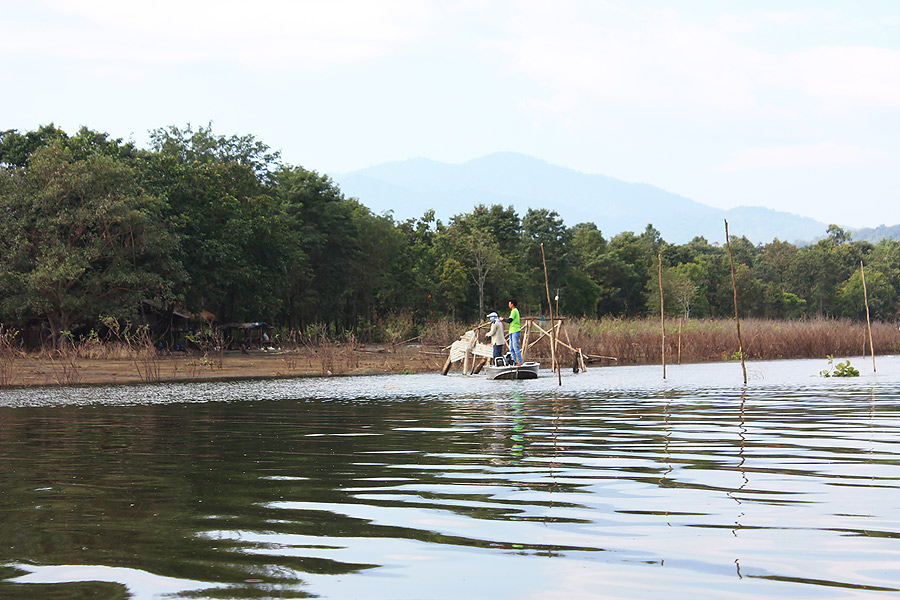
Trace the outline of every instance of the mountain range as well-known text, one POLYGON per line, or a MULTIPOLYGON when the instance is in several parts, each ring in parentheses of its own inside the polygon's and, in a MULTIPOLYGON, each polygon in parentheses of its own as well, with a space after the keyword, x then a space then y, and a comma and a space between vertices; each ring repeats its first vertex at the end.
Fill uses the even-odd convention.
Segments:
POLYGON ((608 176, 583 173, 521 154, 504 152, 492 154, 456 166, 422 158, 387 163, 331 177, 346 196, 355 198, 378 215, 391 211, 396 220, 415 219, 434 208, 436 217, 446 222, 452 216, 470 211, 479 204, 513 206, 521 217, 530 208, 556 210, 567 226, 592 221, 608 239, 624 231, 641 232, 651 223, 667 242, 683 244, 700 235, 712 242, 724 242, 724 219, 728 220, 731 235, 745 236, 754 243, 767 243, 776 238, 798 244, 807 243, 825 235, 828 224, 803 216, 761 207, 739 207, 727 210, 715 208, 647 184, 625 182, 608 176))

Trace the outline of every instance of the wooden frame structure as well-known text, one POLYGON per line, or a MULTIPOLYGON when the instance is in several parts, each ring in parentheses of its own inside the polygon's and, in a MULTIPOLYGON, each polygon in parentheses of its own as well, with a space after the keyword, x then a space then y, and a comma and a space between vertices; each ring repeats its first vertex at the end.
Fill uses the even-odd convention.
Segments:
MULTIPOLYGON (((573 369, 575 373, 586 371, 586 365, 593 360, 603 359, 618 360, 614 357, 586 355, 581 348, 574 347, 565 326, 566 317, 521 317, 522 329, 521 349, 523 360, 538 343, 547 338, 549 343, 555 343, 558 348, 551 347, 551 370, 562 373, 559 346, 568 350, 573 354, 573 369)), ((490 346, 477 343, 478 331, 491 323, 483 323, 461 336, 459 340, 449 347, 450 352, 442 369, 442 375, 447 375, 453 363, 463 361, 463 373, 468 374, 478 374, 490 358, 490 346)))
MULTIPOLYGON (((524 358, 529 350, 543 339, 548 338, 552 344, 565 347, 573 353, 574 363, 573 372, 586 371, 585 356, 580 348, 572 347, 568 331, 564 328, 566 317, 523 317, 522 354, 524 358), (537 335, 536 339, 530 341, 531 335, 537 335), (560 338, 563 333, 565 337, 565 343, 560 338), (546 323, 546 329, 541 325, 546 323)), ((551 348, 551 368, 554 373, 561 369, 558 348, 551 348)))

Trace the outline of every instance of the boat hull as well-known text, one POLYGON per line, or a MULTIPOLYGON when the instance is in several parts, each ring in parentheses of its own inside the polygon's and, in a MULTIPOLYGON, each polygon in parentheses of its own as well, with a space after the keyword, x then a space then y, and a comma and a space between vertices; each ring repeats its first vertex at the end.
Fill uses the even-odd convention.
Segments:
POLYGON ((509 366, 496 366, 488 365, 483 368, 488 379, 507 380, 514 380, 537 379, 540 363, 532 362, 527 362, 520 366, 513 365, 509 366))

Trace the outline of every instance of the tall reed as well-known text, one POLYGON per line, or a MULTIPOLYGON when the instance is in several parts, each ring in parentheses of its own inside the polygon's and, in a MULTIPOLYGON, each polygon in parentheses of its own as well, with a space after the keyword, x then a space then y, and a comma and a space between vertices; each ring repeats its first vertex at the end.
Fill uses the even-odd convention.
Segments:
POLYGON ((7 328, 0 323, 0 387, 7 387, 12 384, 14 369, 14 361, 19 356, 20 352, 16 346, 16 339, 18 336, 18 331, 7 328))
MULTIPOLYGON (((104 323, 114 340, 112 344, 102 343, 98 347, 108 346, 112 349, 118 348, 133 364, 141 380, 146 383, 154 383, 162 380, 159 353, 153 342, 151 333, 147 324, 135 328, 128 322, 124 326, 116 320, 111 318, 105 318, 104 323)), ((83 344, 85 351, 92 345, 92 340, 96 340, 96 336, 92 335, 87 338, 83 344)))
POLYGON ((47 359, 54 379, 58 385, 65 386, 78 385, 81 381, 81 372, 82 366, 79 360, 79 344, 67 331, 60 336, 57 349, 48 352, 47 359))
MULTIPOLYGON (((818 358, 864 354, 866 345, 866 324, 847 320, 819 319, 800 321, 780 321, 756 319, 742 320, 745 357, 749 359, 818 358)), ((574 345, 589 354, 615 356, 620 364, 640 364, 657 363, 661 358, 659 322, 648 320, 605 319, 600 321, 575 319, 566 322, 574 345)), ((681 339, 681 354, 683 362, 694 362, 739 359, 739 345, 732 321, 727 319, 689 319, 683 321, 681 339)), ((873 343, 876 355, 900 351, 900 333, 894 324, 878 322, 872 324, 873 343)), ((677 351, 678 339, 667 335, 667 351, 677 351)))
MULTIPOLYGON (((742 333, 745 358, 752 360, 791 358, 823 358, 827 356, 866 355, 867 341, 866 323, 857 321, 821 318, 797 321, 742 319, 742 333)), ((616 357, 618 364, 660 364, 662 357, 661 336, 658 318, 626 319, 613 317, 601 319, 567 318, 564 325, 570 346, 581 349, 586 355, 616 357)), ((683 319, 680 336, 666 335, 666 354, 677 355, 680 340, 682 362, 697 362, 739 360, 739 347, 733 319, 683 319)), ((428 346, 448 347, 463 332, 474 327, 471 323, 456 322, 450 319, 441 319, 426 325, 421 340, 428 346)), ((876 355, 900 352, 900 332, 894 323, 872 322, 873 343, 876 355)), ((550 356, 549 342, 542 341, 528 351, 535 360, 548 360, 550 356)), ((571 352, 563 347, 561 360, 564 364, 569 362, 571 352)), ((671 331, 679 328, 677 320, 666 327, 671 331)))

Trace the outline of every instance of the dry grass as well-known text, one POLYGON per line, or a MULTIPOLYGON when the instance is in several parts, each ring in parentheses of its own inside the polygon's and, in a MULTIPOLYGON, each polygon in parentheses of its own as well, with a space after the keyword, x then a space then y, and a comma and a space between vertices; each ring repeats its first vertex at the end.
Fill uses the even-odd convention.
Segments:
MULTIPOLYGON (((445 349, 472 325, 441 318, 420 330, 419 344, 399 343, 363 347, 352 334, 335 341, 319 332, 316 338, 285 334, 279 337, 279 351, 223 352, 211 338, 205 352, 160 356, 148 341, 139 337, 102 342, 91 340, 76 345, 69 342, 54 352, 25 353, 18 348, 14 333, 0 328, 0 386, 179 381, 249 377, 320 376, 352 374, 439 372, 447 356, 445 349)), ((741 322, 746 356, 751 359, 812 358, 861 355, 868 352, 866 324, 840 320, 770 321, 749 319, 741 322)), ((617 364, 656 364, 661 358, 659 321, 654 319, 568 319, 561 339, 589 355, 617 357, 617 364)), ((667 321, 667 363, 674 364, 677 360, 680 340, 682 363, 737 359, 738 344, 733 320, 685 320, 679 338, 677 320, 667 321)), ((873 336, 876 354, 900 353, 900 332, 893 323, 873 323, 873 336)), ((547 337, 531 348, 528 357, 549 365, 551 355, 547 337)), ((561 346, 559 359, 564 366, 570 364, 574 355, 561 346)))
MULTIPOLYGON (((741 321, 745 357, 751 359, 823 358, 829 355, 838 356, 858 355, 868 353, 866 324, 844 320, 821 319, 798 321, 781 321, 749 319, 741 321)), ((621 364, 642 364, 661 362, 660 325, 658 320, 650 319, 632 320, 611 319, 602 321, 588 320, 573 320, 566 324, 575 346, 590 354, 616 356, 621 364)), ((697 362, 726 360, 737 358, 738 344, 734 321, 730 319, 683 320, 680 337, 678 320, 669 320, 666 324, 666 350, 667 362, 676 362, 680 340, 682 362, 697 362)), ((878 322, 872 325, 875 354, 886 354, 900 351, 900 332, 894 324, 878 322)))
POLYGON ((22 354, 17 346, 17 342, 18 332, 0 325, 0 387, 10 386, 13 379, 14 369, 14 360, 22 354))
POLYGON ((460 322, 446 317, 442 317, 425 323, 420 329, 420 340, 423 344, 442 347, 447 346, 460 337, 466 330, 471 329, 473 325, 460 322))
MULTIPOLYGON (((866 324, 847 320, 819 319, 792 321, 749 319, 741 321, 745 357, 758 360, 860 355, 869 353, 866 324)), ((610 319, 567 319, 560 339, 588 355, 617 358, 616 364, 658 364, 661 360, 661 327, 658 319, 610 319)), ((666 321, 666 362, 676 363, 680 354, 682 362, 703 362, 739 359, 737 335, 733 319, 692 319, 683 321, 679 337, 679 319, 666 321)), ((423 340, 434 346, 446 347, 474 325, 444 319, 430 324, 423 335, 423 340)), ((876 355, 900 352, 900 332, 895 324, 879 322, 871 324, 876 355)), ((545 338, 529 349, 529 357, 547 363, 550 358, 549 338, 545 338)), ((572 352, 561 346, 560 359, 564 364, 571 360, 572 352)), ((537 336, 529 335, 529 346, 537 336)))

